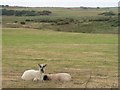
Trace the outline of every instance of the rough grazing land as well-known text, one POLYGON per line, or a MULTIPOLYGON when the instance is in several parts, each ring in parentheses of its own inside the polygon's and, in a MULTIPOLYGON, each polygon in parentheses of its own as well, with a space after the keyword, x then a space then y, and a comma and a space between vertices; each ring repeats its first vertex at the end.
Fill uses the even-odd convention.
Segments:
MULTIPOLYGON (((40 29, 50 29, 56 31, 72 32, 87 33, 93 33, 110 34, 117 34, 118 32, 118 28, 117 26, 119 25, 118 16, 118 9, 117 7, 105 8, 98 8, 100 9, 94 8, 90 8, 86 9, 82 8, 47 8, 43 7, 45 8, 38 7, 38 8, 33 7, 29 8, 21 7, 4 7, 3 9, 9 10, 9 11, 13 10, 22 11, 26 11, 31 12, 32 10, 38 12, 40 12, 44 10, 50 11, 51 13, 50 15, 28 16, 24 14, 21 16, 15 16, 15 12, 14 15, 8 15, 12 13, 9 12, 6 13, 8 14, 7 16, 5 15, 2 16, 2 27, 13 28, 25 28, 40 29)), ((30 13, 25 13, 27 14, 29 14, 30 13)))
POLYGON ((89 34, 75 33, 61 32, 57 32, 49 30, 26 29, 18 28, 20 29, 8 28, 3 28, 3 62, 2 60, 3 68, 3 88, 87 88, 85 87, 93 88, 114 87, 118 87, 118 69, 117 71, 118 63, 118 46, 117 41, 118 39, 116 34, 89 34), (43 82, 36 82, 22 81, 21 78, 20 78, 25 69, 38 69, 37 63, 45 63, 49 65, 46 68, 46 73, 50 73, 65 72, 70 73, 72 77, 72 81, 66 83, 56 82, 45 81, 43 82))

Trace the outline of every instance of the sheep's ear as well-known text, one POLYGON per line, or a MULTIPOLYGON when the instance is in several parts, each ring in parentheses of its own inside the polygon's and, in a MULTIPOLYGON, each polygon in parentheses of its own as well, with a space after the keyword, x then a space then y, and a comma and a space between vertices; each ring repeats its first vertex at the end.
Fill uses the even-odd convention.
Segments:
POLYGON ((46 64, 43 66, 46 67, 48 65, 46 64))
POLYGON ((40 66, 42 65, 38 64, 39 67, 42 67, 40 66))

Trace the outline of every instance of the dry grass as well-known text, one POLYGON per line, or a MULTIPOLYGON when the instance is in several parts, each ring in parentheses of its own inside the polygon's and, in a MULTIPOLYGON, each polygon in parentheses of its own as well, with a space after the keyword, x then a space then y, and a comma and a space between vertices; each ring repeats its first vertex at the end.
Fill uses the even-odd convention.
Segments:
POLYGON ((42 31, 28 30, 26 31, 21 29, 21 31, 20 31, 16 29, 10 30, 11 29, 7 29, 3 30, 3 62, 3 82, 2 84, 3 88, 85 88, 85 87, 89 88, 118 87, 118 56, 118 52, 117 37, 116 35, 106 34, 102 35, 94 34, 79 34, 65 33, 61 33, 50 31, 42 31), (72 77, 72 81, 66 83, 58 82, 45 81, 43 82, 24 81, 20 78, 25 69, 38 69, 37 63, 47 63, 48 65, 46 68, 46 73, 52 73, 65 72, 70 73, 72 77), (94 40, 91 45, 91 43, 89 40, 94 40), (81 39, 87 40, 89 41, 82 41, 81 39), (53 39, 56 37, 57 35, 57 39, 53 39), (77 38, 78 42, 73 40, 76 40, 77 38), (63 38, 60 37, 62 36, 63 38), (73 38, 76 37, 75 39, 73 38))

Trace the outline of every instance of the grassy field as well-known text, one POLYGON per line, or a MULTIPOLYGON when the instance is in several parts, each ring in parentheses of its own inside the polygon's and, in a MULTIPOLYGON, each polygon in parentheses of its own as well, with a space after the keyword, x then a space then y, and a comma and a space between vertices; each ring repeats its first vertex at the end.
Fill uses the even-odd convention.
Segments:
POLYGON ((14 28, 3 28, 3 50, 2 55, 3 61, 2 59, 3 71, 3 80, 2 84, 3 88, 84 88, 88 87, 89 88, 118 87, 118 38, 117 34, 93 34, 81 33, 59 32, 50 30, 42 29, 40 30, 36 29, 14 28), (21 80, 21 76, 23 72, 27 69, 38 69, 37 63, 44 63, 48 64, 46 68, 46 73, 52 73, 65 72, 70 73, 72 77, 72 81, 66 83, 58 82, 52 82, 48 81, 40 82, 33 82, 25 81, 21 80))

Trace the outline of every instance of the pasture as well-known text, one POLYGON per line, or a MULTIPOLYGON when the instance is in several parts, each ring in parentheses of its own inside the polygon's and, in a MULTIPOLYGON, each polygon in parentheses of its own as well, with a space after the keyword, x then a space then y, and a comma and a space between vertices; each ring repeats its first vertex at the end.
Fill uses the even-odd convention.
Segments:
POLYGON ((52 13, 49 15, 43 15, 35 16, 31 16, 21 15, 23 16, 7 15, 7 14, 2 16, 3 21, 2 24, 3 24, 2 27, 13 28, 25 28, 40 29, 47 29, 47 30, 51 29, 55 31, 70 32, 88 33, 100 33, 104 34, 104 33, 108 34, 108 33, 112 34, 116 34, 118 33, 117 29, 118 30, 117 26, 119 25, 118 16, 118 10, 116 7, 106 8, 99 8, 101 9, 93 8, 84 9, 82 8, 52 8, 42 7, 44 8, 38 7, 33 7, 29 8, 21 7, 5 7, 2 9, 13 10, 21 11, 26 10, 30 11, 34 10, 34 12, 38 12, 46 10, 46 11, 50 11, 52 13), (21 24, 21 22, 24 22, 24 24, 21 24))
POLYGON ((60 32, 44 29, 38 29, 16 28, 3 28, 2 33, 3 35, 2 40, 3 38, 2 45, 3 50, 2 53, 2 64, 3 74, 2 87, 5 88, 103 88, 118 87, 118 38, 117 34, 102 34, 82 33, 60 32), (25 81, 21 80, 21 76, 24 71, 28 69, 38 69, 37 63, 46 63, 47 65, 45 73, 52 73, 65 72, 70 73, 72 77, 72 81, 65 83, 48 81, 40 82, 25 81))

